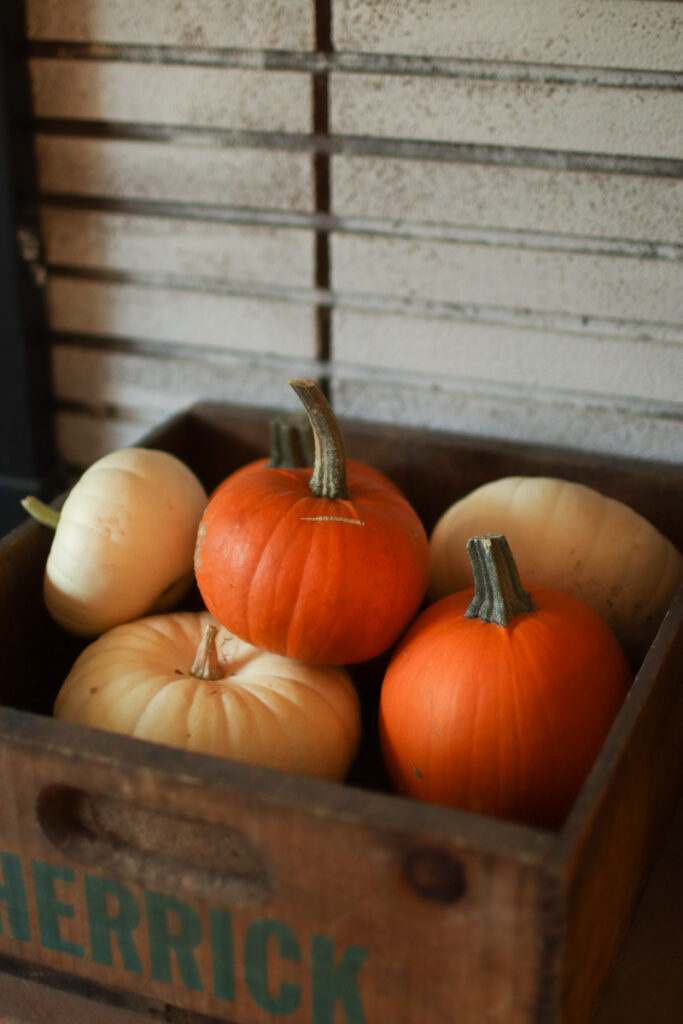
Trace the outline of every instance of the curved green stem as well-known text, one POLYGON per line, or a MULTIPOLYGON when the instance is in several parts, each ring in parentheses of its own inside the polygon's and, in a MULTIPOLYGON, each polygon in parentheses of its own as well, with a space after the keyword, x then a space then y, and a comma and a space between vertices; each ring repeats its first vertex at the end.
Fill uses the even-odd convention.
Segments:
POLYGON ((538 610, 528 591, 523 588, 515 561, 506 538, 498 533, 471 538, 466 545, 474 577, 475 594, 464 615, 469 618, 477 618, 484 622, 507 626, 512 619, 523 613, 538 610))
POLYGON ((344 438, 333 411, 321 389, 314 380, 289 380, 290 384, 303 404, 313 431, 314 443, 314 465, 309 487, 314 496, 334 499, 344 499, 348 496, 346 472, 346 459, 344 438))
POLYGON ((60 512, 56 509, 40 500, 34 496, 28 496, 21 500, 21 504, 31 517, 41 524, 55 530, 60 518, 60 512))

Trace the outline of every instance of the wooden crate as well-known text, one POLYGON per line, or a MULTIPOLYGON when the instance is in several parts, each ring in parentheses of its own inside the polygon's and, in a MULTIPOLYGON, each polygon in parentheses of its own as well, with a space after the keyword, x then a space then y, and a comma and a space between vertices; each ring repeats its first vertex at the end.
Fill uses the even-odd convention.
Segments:
MULTIPOLYGON (((375 727, 383 658, 355 670, 363 702, 365 742, 347 785, 338 785, 205 757, 50 719, 53 697, 83 642, 67 636, 48 619, 41 601, 41 579, 50 537, 45 529, 27 521, 0 546, 0 635, 2 643, 0 734, 2 797, 0 804, 0 992, 26 992, 31 985, 51 994, 52 1020, 78 1020, 82 1001, 97 998, 107 1019, 221 1020, 244 1024, 282 1020, 319 1024, 584 1024, 588 1019, 676 801, 683 777, 683 591, 674 600, 595 765, 560 833, 551 833, 412 801, 390 793, 381 767, 375 727)), ((480 483, 510 473, 552 475, 583 481, 634 506, 683 547, 683 471, 681 467, 496 443, 411 429, 343 422, 349 453, 384 470, 405 490, 429 529, 445 506, 480 483)), ((267 451, 268 412, 203 404, 163 426, 144 442, 169 449, 189 463, 210 489, 234 468, 267 451)))

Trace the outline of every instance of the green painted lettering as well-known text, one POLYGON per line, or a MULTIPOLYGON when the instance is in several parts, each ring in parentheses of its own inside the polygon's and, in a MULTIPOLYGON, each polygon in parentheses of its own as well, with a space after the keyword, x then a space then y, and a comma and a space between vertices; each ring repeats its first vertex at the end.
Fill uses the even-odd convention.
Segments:
MULTIPOLYGON (((0 860, 4 882, 0 887, 0 900, 7 900, 7 905, 10 933, 12 938, 28 942, 31 938, 25 885, 22 867, 20 859, 17 855, 7 852, 1 852, 0 860)), ((2 920, 0 916, 0 933, 2 933, 2 920)))
POLYGON ((142 974, 142 967, 133 935, 140 921, 140 911, 137 901, 129 889, 117 881, 85 874, 85 892, 92 958, 95 962, 109 966, 113 966, 112 934, 115 934, 124 969, 133 973, 142 974), (110 912, 110 899, 116 899, 116 912, 110 912))
POLYGON ((194 954, 194 950, 202 940, 201 924, 198 914, 188 905, 179 899, 153 892, 146 892, 145 897, 149 936, 151 967, 152 977, 156 980, 171 983, 173 979, 171 955, 174 952, 184 987, 202 993, 203 985, 194 954), (177 923, 177 929, 171 932, 169 915, 173 915, 177 923))
POLYGON ((64 939, 60 932, 60 918, 74 919, 75 913, 73 905, 58 898, 55 889, 55 882, 58 880, 73 884, 75 880, 75 871, 65 866, 33 861, 33 878, 38 914, 39 930, 42 945, 48 949, 80 957, 84 957, 84 950, 80 944, 64 939))
POLYGON ((292 1013, 299 1007, 301 996, 300 986, 286 981, 280 983, 277 993, 273 994, 270 989, 268 977, 268 947, 271 937, 277 941, 278 951, 281 958, 297 963, 301 962, 301 953, 299 944, 293 933, 284 925, 276 920, 256 920, 250 927, 246 935, 244 953, 246 978, 249 991, 255 1002, 263 1009, 273 1014, 282 1015, 292 1013))
POLYGON ((235 996, 234 943, 233 927, 231 915, 226 911, 214 907, 210 913, 211 942, 213 969, 213 991, 216 996, 223 999, 233 1001, 235 996))
POLYGON ((339 963, 335 966, 333 941, 327 937, 316 935, 312 936, 312 984, 313 1024, 334 1024, 336 1003, 341 1000, 348 1024, 365 1024, 366 1019, 357 980, 357 974, 369 954, 368 950, 360 946, 352 945, 345 950, 339 963))

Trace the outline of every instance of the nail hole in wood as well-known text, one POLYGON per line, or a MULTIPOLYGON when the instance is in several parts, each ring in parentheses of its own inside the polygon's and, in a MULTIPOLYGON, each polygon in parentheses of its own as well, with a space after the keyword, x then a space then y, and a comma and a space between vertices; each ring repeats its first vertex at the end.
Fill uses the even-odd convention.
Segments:
POLYGON ((437 847, 424 847, 411 850, 407 853, 404 863, 404 873, 411 887, 419 894, 425 898, 436 902, 449 903, 459 900, 466 892, 466 881, 463 867, 450 853, 437 847))

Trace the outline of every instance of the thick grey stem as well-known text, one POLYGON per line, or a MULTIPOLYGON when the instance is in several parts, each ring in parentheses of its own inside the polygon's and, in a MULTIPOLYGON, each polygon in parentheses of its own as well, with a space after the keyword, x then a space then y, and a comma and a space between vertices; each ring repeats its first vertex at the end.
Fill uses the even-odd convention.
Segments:
POLYGON ((344 438, 333 411, 318 384, 311 380, 289 380, 290 384, 303 404, 313 430, 314 444, 314 465, 309 487, 314 496, 334 499, 345 499, 348 495, 346 473, 346 459, 344 438))
POLYGON ((523 588, 516 564, 506 538, 498 533, 471 538, 466 545, 473 573, 475 592, 473 599, 465 613, 466 617, 479 619, 484 622, 507 626, 512 619, 523 613, 538 610, 528 591, 523 588))

